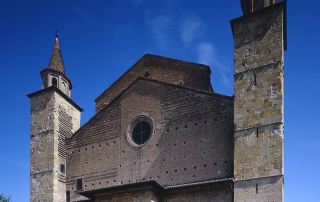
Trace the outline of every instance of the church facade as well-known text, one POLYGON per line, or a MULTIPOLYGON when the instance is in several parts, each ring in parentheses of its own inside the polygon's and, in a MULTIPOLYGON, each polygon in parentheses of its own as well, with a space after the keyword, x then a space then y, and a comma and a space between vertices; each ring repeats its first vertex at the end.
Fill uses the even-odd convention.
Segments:
POLYGON ((42 89, 28 95, 31 101, 31 140, 30 201, 35 202, 59 202, 80 201, 113 202, 146 201, 150 202, 211 201, 270 201, 279 202, 283 201, 283 181, 284 177, 283 162, 283 91, 284 52, 286 48, 286 2, 273 0, 241 0, 243 16, 230 21, 234 39, 234 96, 227 96, 216 93, 210 83, 210 66, 148 54, 140 59, 107 89, 96 98, 96 113, 88 122, 80 127, 80 116, 82 109, 71 98, 72 83, 65 73, 58 36, 56 36, 48 68, 41 71, 42 89))

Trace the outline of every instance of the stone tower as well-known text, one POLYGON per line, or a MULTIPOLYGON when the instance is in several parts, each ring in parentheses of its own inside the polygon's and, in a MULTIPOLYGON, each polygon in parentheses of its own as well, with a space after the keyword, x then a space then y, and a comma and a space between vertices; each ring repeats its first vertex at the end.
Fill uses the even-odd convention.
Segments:
POLYGON ((234 39, 234 59, 235 63, 234 76, 235 81, 234 86, 234 167, 234 201, 283 201, 283 108, 283 73, 284 51, 286 48, 286 5, 285 1, 266 0, 242 0, 243 17, 232 20, 231 23, 234 39))
POLYGON ((48 68, 41 71, 42 84, 42 89, 27 96, 31 99, 31 160, 30 183, 31 187, 30 194, 30 201, 38 202, 59 202, 66 201, 66 150, 65 139, 73 134, 80 126, 80 113, 82 110, 70 97, 72 87, 71 82, 65 74, 63 61, 62 59, 58 37, 56 36, 48 68))

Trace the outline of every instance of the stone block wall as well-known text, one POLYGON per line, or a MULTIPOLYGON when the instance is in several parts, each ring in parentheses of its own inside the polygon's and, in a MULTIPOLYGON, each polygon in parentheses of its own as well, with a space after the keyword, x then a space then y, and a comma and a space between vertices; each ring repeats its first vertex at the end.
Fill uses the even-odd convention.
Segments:
POLYGON ((53 89, 45 89, 30 96, 31 100, 31 112, 32 116, 31 125, 31 188, 31 194, 30 201, 66 202, 66 183, 66 170, 62 170, 61 165, 66 166, 66 152, 65 139, 77 130, 80 126, 80 111, 77 109, 57 91, 53 89))
POLYGON ((235 65, 234 76, 235 80, 234 87, 234 123, 235 127, 234 138, 234 177, 235 181, 234 190, 234 201, 283 201, 283 64, 285 44, 285 3, 280 3, 255 12, 249 15, 231 21, 234 38, 234 56, 235 65))
POLYGON ((218 185, 213 186, 203 186, 192 188, 185 188, 172 191, 167 191, 164 197, 164 202, 193 202, 197 201, 206 202, 232 202, 233 200, 233 195, 232 186, 230 185, 218 185))
POLYGON ((113 193, 102 196, 100 196, 96 197, 95 202, 141 202, 145 201, 152 202, 160 202, 162 201, 160 196, 152 190, 146 189, 139 189, 130 191, 123 192, 113 193))

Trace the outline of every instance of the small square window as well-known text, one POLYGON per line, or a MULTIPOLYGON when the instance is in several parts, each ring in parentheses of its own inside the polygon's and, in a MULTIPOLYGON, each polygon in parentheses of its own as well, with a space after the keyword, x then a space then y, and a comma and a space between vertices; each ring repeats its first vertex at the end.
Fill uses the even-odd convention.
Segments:
POLYGON ((76 179, 76 190, 82 190, 83 188, 83 183, 82 179, 76 179))

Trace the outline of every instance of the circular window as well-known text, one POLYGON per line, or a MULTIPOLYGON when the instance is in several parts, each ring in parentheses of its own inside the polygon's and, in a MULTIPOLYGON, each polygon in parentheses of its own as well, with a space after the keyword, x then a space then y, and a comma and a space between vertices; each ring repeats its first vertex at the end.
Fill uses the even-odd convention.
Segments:
POLYGON ((147 117, 138 117, 131 125, 130 131, 128 135, 130 136, 131 142, 132 142, 136 145, 142 145, 146 143, 150 138, 152 134, 153 129, 152 128, 152 120, 147 117))

